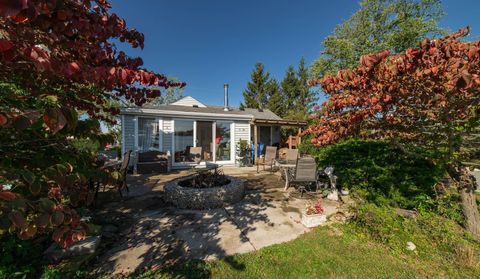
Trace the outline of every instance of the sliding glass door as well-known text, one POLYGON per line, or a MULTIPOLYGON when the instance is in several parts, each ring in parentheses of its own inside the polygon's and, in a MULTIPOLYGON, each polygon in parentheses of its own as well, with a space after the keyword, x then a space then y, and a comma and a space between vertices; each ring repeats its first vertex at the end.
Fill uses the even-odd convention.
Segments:
POLYGON ((227 162, 232 160, 232 151, 231 130, 232 122, 224 122, 218 121, 217 123, 216 121, 215 138, 216 156, 215 161, 223 161, 227 162))
POLYGON ((234 156, 234 146, 232 146, 232 139, 233 123, 226 121, 201 121, 177 119, 174 122, 173 145, 174 163, 177 165, 191 165, 195 160, 190 152, 192 147, 196 147, 194 152, 200 152, 202 163, 207 162, 232 163, 234 156))

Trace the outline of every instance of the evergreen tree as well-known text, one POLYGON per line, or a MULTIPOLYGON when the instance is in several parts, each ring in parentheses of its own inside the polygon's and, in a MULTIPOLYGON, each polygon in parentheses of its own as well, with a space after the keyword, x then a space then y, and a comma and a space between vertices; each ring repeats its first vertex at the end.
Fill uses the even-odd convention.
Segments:
POLYGON ((269 81, 269 96, 267 106, 267 108, 276 114, 281 117, 284 117, 286 113, 286 101, 287 99, 283 93, 277 80, 273 79, 269 81))
POLYGON ((244 102, 239 106, 249 108, 266 108, 268 102, 269 92, 269 88, 271 87, 270 80, 270 74, 264 70, 264 65, 261 63, 256 63, 255 68, 251 75, 251 81, 249 81, 246 88, 243 93, 244 98, 244 102))
POLYGON ((315 92, 311 90, 311 88, 308 84, 309 76, 308 69, 305 65, 305 61, 303 57, 302 57, 299 63, 297 74, 297 89, 298 95, 295 100, 295 110, 303 112, 305 120, 311 111, 315 103, 318 99, 315 92))
POLYGON ((362 55, 388 49, 394 53, 400 52, 409 47, 416 47, 427 35, 435 37, 443 34, 446 32, 438 27, 438 22, 444 14, 440 0, 361 0, 360 5, 360 10, 355 13, 347 20, 336 27, 333 34, 323 41, 323 50, 320 57, 315 61, 311 68, 312 77, 320 77, 326 74, 335 74, 339 69, 353 68, 359 65, 359 60, 362 55))
POLYGON ((298 84, 298 80, 295 71, 294 67, 290 65, 287 70, 283 80, 282 79, 281 85, 281 89, 285 97, 285 109, 287 114, 289 111, 294 109, 295 105, 295 101, 297 97, 298 91, 297 92, 298 84))

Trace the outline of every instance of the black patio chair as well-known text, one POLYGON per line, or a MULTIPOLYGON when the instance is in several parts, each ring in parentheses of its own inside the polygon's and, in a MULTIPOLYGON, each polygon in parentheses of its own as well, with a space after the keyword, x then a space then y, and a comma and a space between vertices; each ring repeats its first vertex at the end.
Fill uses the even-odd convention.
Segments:
POLYGON ((121 197, 123 197, 122 190, 124 188, 126 188, 128 194, 129 190, 126 179, 127 179, 127 172, 129 164, 132 151, 133 150, 129 150, 124 153, 124 154, 122 163, 120 167, 119 171, 122 177, 121 176, 121 181, 119 181, 118 188, 119 193, 121 197))
POLYGON ((298 158, 296 163, 296 167, 289 169, 287 177, 287 188, 293 184, 298 186, 297 189, 302 195, 307 192, 307 186, 314 183, 317 191, 318 182, 317 167, 314 157, 301 157, 303 158, 298 158))

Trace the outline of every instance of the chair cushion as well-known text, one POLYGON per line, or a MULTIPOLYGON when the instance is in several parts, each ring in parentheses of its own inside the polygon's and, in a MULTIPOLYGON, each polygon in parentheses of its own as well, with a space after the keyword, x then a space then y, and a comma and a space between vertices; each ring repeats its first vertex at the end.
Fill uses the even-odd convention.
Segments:
POLYGON ((146 151, 148 152, 143 152, 138 154, 138 161, 139 163, 146 162, 153 162, 168 161, 168 157, 166 153, 165 152, 155 151, 146 151))

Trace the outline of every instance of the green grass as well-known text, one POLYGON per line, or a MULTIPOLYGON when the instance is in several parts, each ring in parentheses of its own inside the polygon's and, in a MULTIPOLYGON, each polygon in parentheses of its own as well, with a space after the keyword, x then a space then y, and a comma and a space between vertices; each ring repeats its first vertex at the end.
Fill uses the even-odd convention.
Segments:
POLYGON ((274 278, 427 278, 480 278, 480 267, 465 267, 457 266, 454 262, 438 261, 438 257, 421 257, 414 253, 392 253, 391 249, 370 240, 366 237, 344 226, 334 228, 322 227, 303 235, 297 239, 286 243, 270 246, 255 252, 230 257, 217 261, 209 262, 193 261, 183 265, 174 266, 162 271, 147 272, 141 275, 131 276, 130 278, 274 278))

